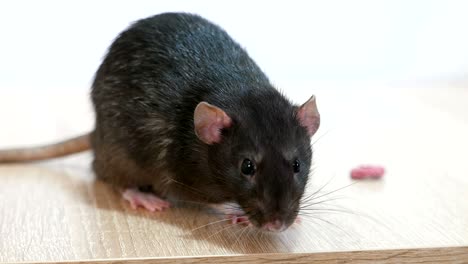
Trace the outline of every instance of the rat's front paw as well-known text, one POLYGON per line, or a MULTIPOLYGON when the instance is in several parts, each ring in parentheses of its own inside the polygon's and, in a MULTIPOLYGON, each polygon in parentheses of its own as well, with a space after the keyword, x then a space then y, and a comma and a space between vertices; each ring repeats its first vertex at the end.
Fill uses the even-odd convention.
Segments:
POLYGON ((152 212, 161 211, 165 209, 170 207, 170 203, 160 198, 154 194, 150 193, 141 192, 136 188, 125 189, 122 193, 122 197, 130 203, 130 205, 133 209, 137 209, 138 207, 142 207, 152 212))
POLYGON ((226 219, 229 219, 232 224, 236 224, 251 225, 251 224, 248 217, 245 213, 240 207, 237 203, 224 203, 220 204, 211 204, 210 207, 225 215, 226 219))
POLYGON ((252 224, 247 216, 243 215, 226 215, 226 218, 231 220, 231 224, 240 224, 248 226, 251 226, 252 224))

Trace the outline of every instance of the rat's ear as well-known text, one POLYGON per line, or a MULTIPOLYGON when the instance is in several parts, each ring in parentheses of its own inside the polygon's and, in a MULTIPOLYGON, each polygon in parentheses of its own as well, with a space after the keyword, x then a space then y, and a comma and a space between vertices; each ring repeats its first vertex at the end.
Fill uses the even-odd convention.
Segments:
POLYGON ((298 108, 297 113, 297 117, 301 125, 306 128, 309 136, 313 136, 315 134, 319 127, 320 123, 320 115, 317 108, 315 96, 313 94, 308 101, 298 108))
POLYGON ((232 122, 231 118, 221 109, 205 102, 200 102, 195 109, 194 114, 194 126, 195 132, 198 138, 207 144, 212 144, 221 142, 221 130, 231 126, 232 122))

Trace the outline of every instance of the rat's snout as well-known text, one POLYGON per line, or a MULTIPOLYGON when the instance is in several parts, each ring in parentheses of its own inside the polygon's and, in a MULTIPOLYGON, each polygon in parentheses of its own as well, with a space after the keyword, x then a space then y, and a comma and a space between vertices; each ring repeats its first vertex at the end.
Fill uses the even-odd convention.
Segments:
POLYGON ((286 227, 285 223, 277 219, 272 221, 271 221, 264 224, 262 228, 268 231, 273 232, 280 232, 285 230, 286 228, 286 227))

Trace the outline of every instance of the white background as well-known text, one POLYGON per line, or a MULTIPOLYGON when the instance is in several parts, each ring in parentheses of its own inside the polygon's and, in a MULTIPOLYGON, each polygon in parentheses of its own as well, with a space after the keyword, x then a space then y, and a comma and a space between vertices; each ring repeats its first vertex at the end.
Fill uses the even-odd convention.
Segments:
POLYGON ((284 90, 296 83, 306 83, 312 86, 335 83, 345 86, 352 83, 376 83, 380 84, 397 81, 440 81, 465 79, 468 71, 468 1, 212 1, 0 1, 0 91, 42 91, 46 90, 75 91, 88 91, 94 73, 113 38, 131 22, 140 18, 167 11, 182 11, 198 13, 222 26, 246 49, 277 86, 284 90))

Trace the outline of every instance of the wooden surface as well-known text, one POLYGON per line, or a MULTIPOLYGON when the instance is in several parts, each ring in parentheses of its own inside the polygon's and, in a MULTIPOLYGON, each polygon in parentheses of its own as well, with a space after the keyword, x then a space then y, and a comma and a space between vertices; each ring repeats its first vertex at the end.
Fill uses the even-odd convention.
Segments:
MULTIPOLYGON (((116 262, 132 259, 132 263, 172 263, 174 258, 185 263, 227 263, 236 261, 262 263, 278 260, 282 263, 310 263, 317 260, 326 263, 345 263, 352 260, 358 263, 391 262, 431 262, 468 263, 468 89, 463 87, 441 87, 422 89, 315 89, 323 122, 318 134, 313 140, 315 153, 314 169, 307 193, 319 191, 314 202, 324 201, 310 206, 313 210, 303 211, 302 222, 277 235, 259 233, 253 229, 229 225, 224 222, 214 223, 219 217, 197 208, 187 207, 175 208, 162 213, 148 213, 140 210, 134 211, 105 184, 94 181, 90 168, 91 154, 85 153, 66 158, 31 164, 0 165, 0 262, 51 262, 111 260, 116 262), (388 172, 381 181, 361 181, 350 186, 349 170, 354 166, 367 163, 384 165, 388 172)), ((45 143, 91 130, 93 121, 87 94, 15 94, 10 92, 0 94, 0 118, 2 125, 0 132, 0 148, 45 143)), ((291 96, 297 104, 312 93, 311 89, 303 89, 291 96)))

